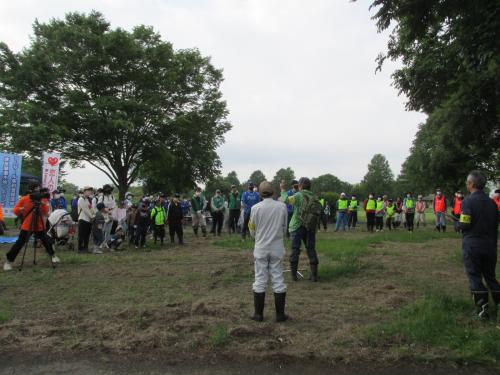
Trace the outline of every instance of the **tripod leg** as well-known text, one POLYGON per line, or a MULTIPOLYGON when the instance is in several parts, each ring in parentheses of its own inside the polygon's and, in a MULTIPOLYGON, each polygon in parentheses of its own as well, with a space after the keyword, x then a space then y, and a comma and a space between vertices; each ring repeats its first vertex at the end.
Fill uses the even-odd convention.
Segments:
POLYGON ((35 235, 34 240, 33 250, 34 254, 33 263, 34 265, 38 264, 36 262, 36 255, 37 243, 37 239, 35 235))
POLYGON ((24 243, 24 248, 21 263, 18 269, 20 272, 23 269, 24 263, 26 252, 29 242, 29 241, 31 237, 31 232, 28 236, 28 238, 25 244, 24 243))

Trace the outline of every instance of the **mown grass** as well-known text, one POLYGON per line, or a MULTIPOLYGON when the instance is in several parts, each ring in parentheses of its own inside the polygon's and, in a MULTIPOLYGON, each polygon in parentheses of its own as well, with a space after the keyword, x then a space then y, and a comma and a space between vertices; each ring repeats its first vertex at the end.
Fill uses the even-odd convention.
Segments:
POLYGON ((371 345, 384 346, 389 345, 403 354, 412 351, 415 356, 415 349, 422 349, 420 356, 425 358, 431 355, 435 359, 441 355, 437 354, 443 349, 441 358, 461 363, 484 363, 497 364, 500 359, 500 328, 492 322, 482 322, 471 319, 472 303, 466 299, 431 293, 396 312, 393 321, 379 324, 366 329, 366 336, 371 345), (428 345, 435 349, 430 354, 427 350, 428 345))
MULTIPOLYGON (((332 281, 337 279, 354 275, 370 265, 365 262, 361 261, 361 257, 374 251, 374 248, 386 242, 411 243, 418 243, 445 238, 457 238, 456 234, 451 232, 443 233, 435 232, 428 229, 424 229, 410 233, 406 230, 400 229, 401 230, 377 232, 372 234, 360 231, 335 233, 330 232, 326 233, 321 232, 317 234, 316 247, 320 258, 319 275, 322 281, 332 281)), ((241 241, 239 236, 226 238, 213 241, 214 245, 226 248, 230 250, 236 251, 240 250, 251 251, 254 244, 252 240, 241 241)), ((291 243, 288 239, 284 244, 287 249, 291 249, 291 243)))

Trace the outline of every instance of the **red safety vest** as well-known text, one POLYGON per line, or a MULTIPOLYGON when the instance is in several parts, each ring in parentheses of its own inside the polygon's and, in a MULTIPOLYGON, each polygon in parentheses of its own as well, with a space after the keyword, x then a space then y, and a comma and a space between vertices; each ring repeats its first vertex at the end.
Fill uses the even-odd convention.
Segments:
POLYGON ((498 198, 493 199, 497 206, 499 212, 500 210, 500 197, 498 198))
POLYGON ((462 199, 458 198, 455 198, 454 202, 453 213, 453 214, 458 215, 461 213, 461 207, 462 199))
POLYGON ((437 195, 435 198, 434 205, 434 210, 437 212, 444 212, 446 211, 445 206, 445 198, 443 194, 440 199, 437 195))

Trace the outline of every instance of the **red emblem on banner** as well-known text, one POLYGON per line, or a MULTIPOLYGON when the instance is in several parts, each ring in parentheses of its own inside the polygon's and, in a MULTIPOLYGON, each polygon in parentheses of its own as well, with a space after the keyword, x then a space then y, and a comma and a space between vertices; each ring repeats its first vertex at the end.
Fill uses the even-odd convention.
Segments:
POLYGON ((56 166, 58 164, 59 160, 59 158, 55 157, 49 157, 47 161, 48 161, 48 163, 52 166, 56 166))

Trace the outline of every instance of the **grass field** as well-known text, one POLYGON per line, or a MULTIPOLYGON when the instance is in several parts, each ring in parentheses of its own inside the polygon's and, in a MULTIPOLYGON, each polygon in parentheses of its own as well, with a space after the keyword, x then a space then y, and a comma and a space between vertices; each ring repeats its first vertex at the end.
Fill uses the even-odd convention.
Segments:
MULTIPOLYGON (((493 323, 482 323, 471 319, 472 308, 461 258, 459 236, 454 233, 436 233, 429 227, 411 234, 402 230, 369 234, 360 229, 345 233, 319 232, 317 246, 320 259, 320 283, 304 280, 294 283, 287 272, 288 291, 287 308, 291 320, 283 324, 274 323, 274 305, 270 289, 266 298, 265 323, 258 324, 248 319, 253 307, 251 284, 253 280, 252 242, 241 243, 239 237, 193 238, 188 228, 187 245, 161 248, 150 245, 145 251, 132 249, 100 255, 78 255, 67 250, 58 252, 63 264, 53 271, 44 255, 36 267, 28 262, 23 270, 0 274, 0 351, 57 352, 84 353, 89 352, 138 355, 164 355, 174 360, 187 357, 205 358, 215 353, 236 357, 267 359, 316 359, 332 363, 353 363, 367 361, 432 361, 499 366, 500 352, 500 328, 493 323)), ((307 278, 309 269, 303 253, 299 267, 307 278)), ((0 249, 3 254, 8 247, 4 245, 0 249)))

